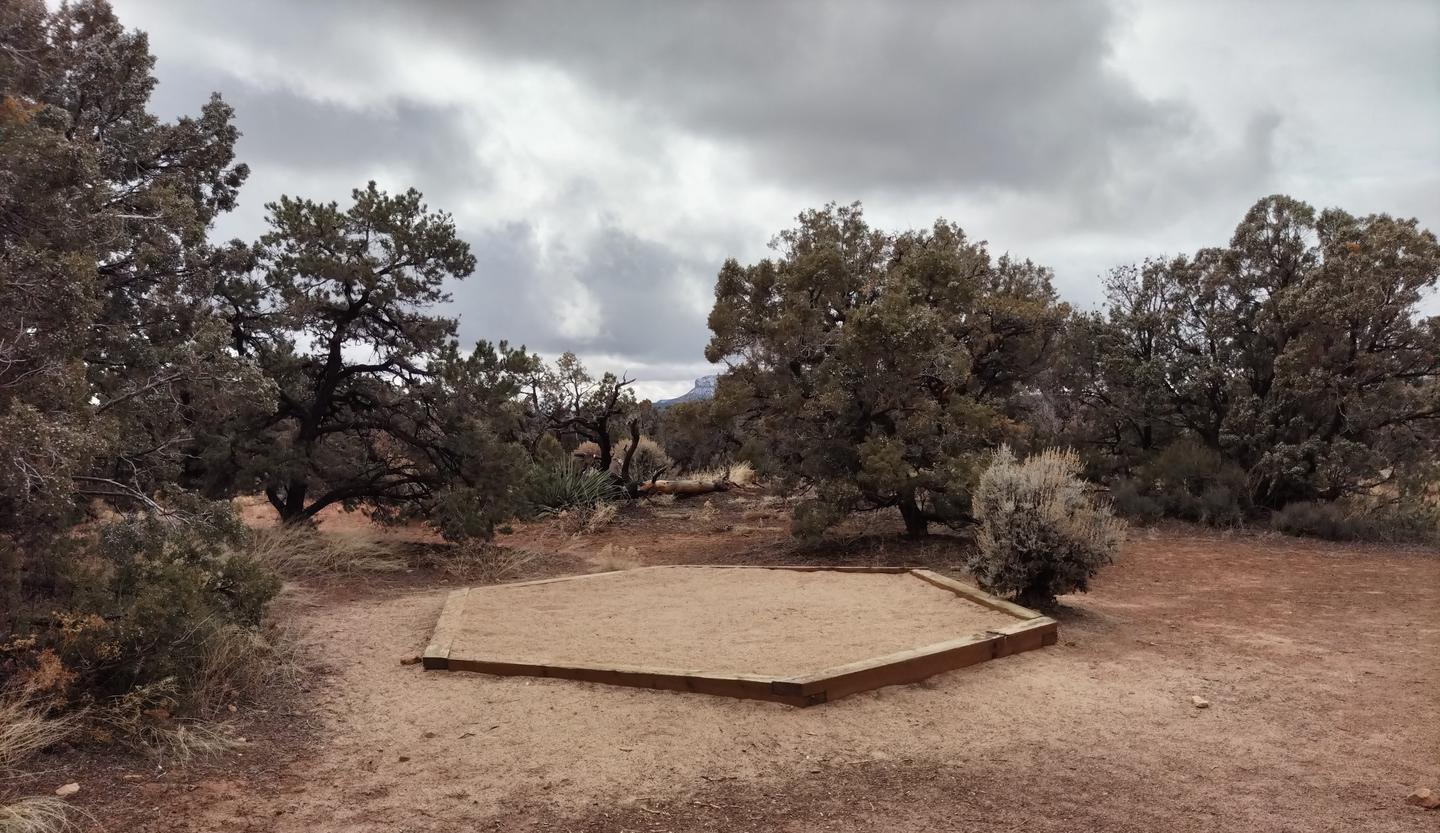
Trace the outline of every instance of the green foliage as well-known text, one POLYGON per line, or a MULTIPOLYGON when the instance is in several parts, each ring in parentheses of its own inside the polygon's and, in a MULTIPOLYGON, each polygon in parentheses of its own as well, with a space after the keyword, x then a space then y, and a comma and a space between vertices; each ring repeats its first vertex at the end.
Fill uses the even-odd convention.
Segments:
POLYGON ((810 537, 854 511, 898 506, 911 533, 922 534, 929 522, 967 523, 970 492, 980 461, 1003 440, 1025 433, 1018 417, 1025 388, 1044 371, 1068 310, 1056 301, 1048 269, 1006 257, 993 261, 983 243, 971 241, 959 227, 941 220, 928 230, 891 234, 870 228, 858 206, 831 206, 801 214, 796 228, 781 233, 773 244, 779 255, 747 267, 728 260, 717 278, 707 358, 733 367, 718 382, 714 407, 717 419, 739 419, 761 472, 779 477, 783 486, 813 486, 816 503, 801 504, 793 528, 810 537))
POLYGON ((626 423, 637 418, 639 406, 631 389, 634 380, 607 372, 597 379, 584 366, 574 352, 565 352, 552 364, 534 366, 525 383, 524 401, 528 431, 536 437, 548 433, 556 437, 563 446, 572 448, 586 442, 595 442, 598 468, 604 472, 611 468, 616 438, 623 436, 626 423))
MULTIPOLYGON (((227 325, 214 306, 212 290, 220 275, 248 256, 243 247, 215 248, 205 238, 216 217, 231 209, 248 170, 232 158, 237 134, 228 105, 215 95, 194 114, 166 123, 147 110, 155 80, 146 37, 124 28, 104 1, 82 0, 51 10, 35 0, 0 3, 0 243, 0 643, 22 625, 36 598, 60 593, 95 566, 70 529, 102 502, 123 511, 189 513, 173 486, 191 478, 209 443, 225 436, 266 387, 261 375, 226 348, 227 325)), ((102 598, 111 592, 108 575, 89 589, 102 598)))
POLYGON ((1373 505, 1352 501, 1318 502, 1303 501, 1289 504, 1271 515, 1271 526, 1277 531, 1292 535, 1318 538, 1335 541, 1362 541, 1386 543, 1425 543, 1440 544, 1440 507, 1411 501, 1373 505))
POLYGON ((525 350, 480 342, 468 356, 459 353, 453 320, 431 314, 430 309, 448 299, 442 283, 469 275, 475 262, 448 214, 431 212, 414 189, 395 196, 381 191, 373 183, 354 191, 349 209, 285 197, 269 206, 271 231, 260 240, 256 275, 235 274, 219 288, 229 308, 235 351, 261 366, 279 392, 271 412, 253 423, 227 455, 231 484, 260 486, 285 521, 305 520, 330 504, 372 507, 382 519, 428 514, 447 537, 485 536, 511 512, 525 457, 516 441, 520 415, 514 400, 535 364, 525 350))
POLYGON ((1436 462, 1436 422, 1440 420, 1440 317, 1420 315, 1420 300, 1440 280, 1440 241, 1416 222, 1377 214, 1358 218, 1336 208, 1320 212, 1290 197, 1274 196, 1259 201, 1244 217, 1227 247, 1115 270, 1109 280, 1107 313, 1076 320, 1065 354, 1072 441, 1104 452, 1116 469, 1134 468, 1180 438, 1214 449, 1245 473, 1248 496, 1257 505, 1274 509, 1302 499, 1328 501, 1406 480, 1436 462))
POLYGON ((660 412, 657 430, 657 439, 680 472, 687 472, 708 469, 735 457, 743 442, 735 418, 720 416, 713 400, 698 400, 672 404, 660 412))
POLYGON ((1225 459, 1217 452, 1188 439, 1183 439, 1170 444, 1150 458, 1140 469, 1141 480, 1158 503, 1164 515, 1213 526, 1235 526, 1244 522, 1248 505, 1248 491, 1245 472, 1236 464, 1225 459))
POLYGON ((616 501, 624 497, 624 492, 614 478, 607 472, 574 464, 568 460, 561 463, 546 465, 536 464, 530 468, 525 484, 525 499, 530 515, 558 514, 564 511, 593 509, 600 504, 616 501))
POLYGON ((1073 452, 1049 450, 1020 462, 1003 446, 994 456, 989 467, 980 478, 974 494, 974 513, 979 523, 976 549, 967 561, 967 567, 986 590, 1017 598, 1023 605, 1050 607, 1058 595, 1084 590, 1102 565, 1110 563, 1124 536, 1126 526, 1111 515, 1110 508, 1094 498, 1080 475, 1080 460, 1073 452))
POLYGON ((118 696, 136 688, 164 684, 186 709, 200 706, 196 696, 205 684, 209 660, 217 645, 234 639, 235 631, 257 633, 267 605, 279 589, 279 580, 246 552, 247 535, 227 506, 217 505, 202 511, 197 508, 186 522, 154 515, 136 515, 103 524, 65 564, 54 596, 24 624, 11 644, 12 651, 0 660, 21 676, 36 671, 43 652, 52 651, 63 668, 64 691, 58 693, 83 702, 93 697, 118 696))

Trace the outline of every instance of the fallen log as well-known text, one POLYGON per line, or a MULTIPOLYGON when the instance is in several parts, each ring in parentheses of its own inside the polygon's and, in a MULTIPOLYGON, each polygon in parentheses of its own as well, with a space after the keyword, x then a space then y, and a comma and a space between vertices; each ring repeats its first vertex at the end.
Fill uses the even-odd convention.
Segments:
POLYGON ((698 480, 656 480, 639 484, 637 489, 638 495, 673 495, 677 497, 687 497, 728 491, 735 487, 730 481, 721 479, 712 481, 698 480))

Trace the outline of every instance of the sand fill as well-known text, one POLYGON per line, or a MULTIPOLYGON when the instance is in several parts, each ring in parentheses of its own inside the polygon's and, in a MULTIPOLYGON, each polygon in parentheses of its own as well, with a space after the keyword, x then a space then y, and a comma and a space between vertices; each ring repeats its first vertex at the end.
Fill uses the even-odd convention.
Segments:
POLYGON ((452 647, 452 657, 548 664, 577 663, 660 668, 701 672, 793 676, 970 635, 1015 623, 1015 619, 964 599, 908 574, 806 572, 782 570, 675 567, 611 573, 581 579, 520 586, 475 588, 470 595, 452 647))

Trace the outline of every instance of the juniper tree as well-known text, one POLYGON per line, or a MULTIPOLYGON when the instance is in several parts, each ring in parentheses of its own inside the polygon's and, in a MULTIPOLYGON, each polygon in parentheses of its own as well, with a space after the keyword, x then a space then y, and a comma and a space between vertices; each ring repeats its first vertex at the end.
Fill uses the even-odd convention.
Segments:
POLYGON ((1082 402, 1078 415, 1079 439, 1098 444, 1128 465, 1145 459, 1171 439, 1192 439, 1245 470, 1255 503, 1274 508, 1295 500, 1332 499, 1402 480, 1436 461, 1433 433, 1440 420, 1440 316, 1421 316, 1418 303, 1440 278, 1440 244, 1415 221, 1380 215, 1356 217, 1336 208, 1321 212, 1286 196, 1264 198, 1247 212, 1228 246, 1113 271, 1109 279, 1107 312, 1082 322, 1074 355, 1090 357, 1072 390, 1082 402))
MULTIPOLYGON (((37 0, 18 0, 0 5, 0 552, 46 553, 45 540, 76 518, 82 502, 98 496, 125 508, 153 506, 155 493, 181 475, 204 424, 239 407, 263 383, 224 348, 224 323, 216 315, 210 290, 235 251, 208 246, 205 237, 216 215, 231 209, 247 169, 232 160, 236 133, 230 108, 216 95, 194 116, 166 123, 148 111, 154 64, 145 34, 125 29, 104 1, 84 0, 49 11, 37 0)), ((17 571, 0 568, 7 580, 17 571)))
POLYGON ((970 490, 991 449, 1022 432, 1022 394, 1044 368, 1068 310, 1056 301, 1048 269, 1006 256, 993 260, 983 242, 972 241, 958 226, 941 220, 926 230, 889 234, 866 224, 860 206, 830 206, 800 214, 796 228, 782 232, 771 244, 778 256, 747 266, 727 260, 717 278, 707 359, 730 365, 718 384, 716 407, 721 416, 738 416, 769 471, 793 486, 813 486, 816 496, 797 507, 793 529, 804 537, 817 535, 852 511, 898 507, 910 534, 923 534, 931 522, 958 524, 969 522, 970 490))
POLYGON ((482 343, 467 357, 456 345, 456 322, 433 311, 448 298, 443 284, 469 276, 475 261, 448 214, 430 211, 414 189, 392 196, 372 183, 353 192, 350 207, 286 197, 268 205, 270 230, 259 242, 254 270, 227 278, 219 290, 228 308, 234 351, 260 366, 277 390, 271 411, 245 433, 229 453, 237 484, 255 483, 286 522, 304 521, 330 505, 373 507, 385 516, 443 504, 458 512, 462 493, 473 511, 469 518, 448 517, 444 529, 455 534, 487 534, 512 497, 520 456, 512 442, 519 413, 512 404, 533 361, 522 349, 482 343))

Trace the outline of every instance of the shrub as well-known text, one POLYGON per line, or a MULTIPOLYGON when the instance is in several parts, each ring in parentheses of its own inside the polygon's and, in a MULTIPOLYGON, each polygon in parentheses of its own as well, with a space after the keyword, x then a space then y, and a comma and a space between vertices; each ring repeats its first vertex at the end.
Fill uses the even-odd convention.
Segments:
POLYGON ((105 702, 116 696, 163 683, 172 688, 173 710, 200 712, 214 692, 242 686, 241 671, 247 674, 274 658, 262 648, 261 622, 268 604, 280 587, 278 578, 245 552, 246 533, 233 514, 221 506, 205 514, 180 516, 134 515, 104 524, 78 544, 78 556, 66 559, 51 592, 36 602, 34 611, 20 618, 19 630, 0 649, 0 670, 77 706, 105 702))
POLYGON ((1124 535, 1124 524, 1112 516, 1109 506, 1095 500, 1078 474, 1082 468, 1078 456, 1070 451, 1048 450, 1019 463, 1007 447, 1001 448, 980 478, 973 495, 973 513, 979 525, 976 550, 968 557, 967 568, 987 590, 1015 598, 1022 604, 1049 608, 1060 594, 1087 590, 1088 582, 1103 564, 1109 564, 1124 535))
MULTIPOLYGON (((648 480, 657 474, 673 467, 673 462, 662 447, 652 439, 642 435, 639 439, 635 454, 631 461, 630 478, 635 481, 648 480)), ((611 472, 617 476, 621 474, 625 456, 632 443, 628 437, 613 445, 611 472)))
POLYGON ((1111 488, 1111 501, 1115 512, 1128 520, 1143 524, 1153 523, 1165 516, 1164 508, 1159 499, 1147 494, 1144 484, 1133 478, 1123 478, 1115 482, 1111 488))
POLYGON ((1212 526, 1236 526, 1243 523, 1249 511, 1247 478, 1243 469, 1214 451, 1188 439, 1182 439, 1162 449, 1140 467, 1138 479, 1117 481, 1114 488, 1115 509, 1121 514, 1147 523, 1162 515, 1212 526))
POLYGON ((1306 502, 1291 503, 1271 515, 1271 527, 1277 531, 1292 535, 1318 538, 1335 541, 1365 541, 1385 543, 1440 543, 1440 509, 1415 502, 1390 503, 1372 506, 1345 502, 1306 502))
POLYGON ((525 485, 525 500, 530 515, 544 516, 574 510, 590 510, 598 504, 612 502, 623 497, 622 491, 611 475, 567 461, 558 465, 535 465, 530 469, 525 485))
POLYGON ((597 467, 600 456, 600 446, 596 442, 588 440, 579 443, 571 453, 571 458, 577 463, 584 467, 591 468, 597 467))

